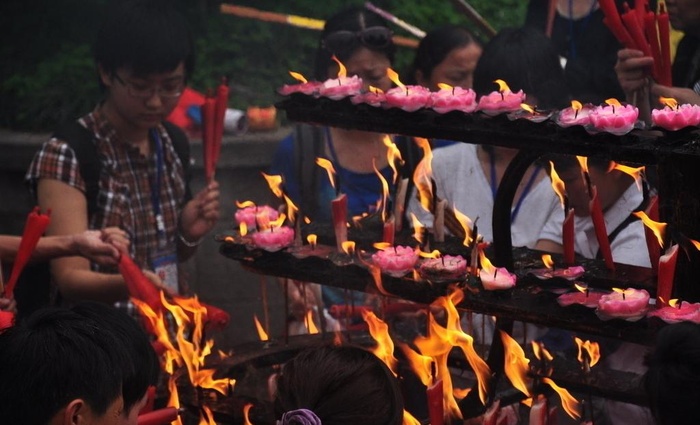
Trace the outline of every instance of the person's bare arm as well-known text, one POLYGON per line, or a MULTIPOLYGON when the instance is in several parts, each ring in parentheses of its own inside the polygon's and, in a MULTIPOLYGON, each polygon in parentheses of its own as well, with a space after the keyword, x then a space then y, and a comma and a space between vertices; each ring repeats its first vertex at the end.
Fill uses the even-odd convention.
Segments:
MULTIPOLYGON (((128 295, 127 290, 121 275, 100 273, 90 270, 89 260, 78 256, 70 256, 55 259, 51 261, 51 269, 53 277, 63 296, 70 299, 110 302, 127 299, 128 295)), ((87 204, 85 196, 81 191, 61 181, 49 179, 40 179, 37 188, 38 201, 41 209, 52 209, 51 222, 47 230, 47 236, 62 236, 81 233, 87 230, 88 223, 87 216, 87 204)))
POLYGON ((563 249, 562 245, 553 241, 546 239, 540 239, 533 249, 545 252, 554 254, 558 254, 563 253, 563 249))
POLYGON ((180 234, 177 241, 178 251, 178 257, 180 261, 186 260, 194 253, 199 242, 216 224, 219 218, 220 213, 219 208, 219 187, 218 182, 212 181, 191 200, 186 204, 180 216, 179 227, 180 234), (182 241, 183 238, 186 242, 182 241))

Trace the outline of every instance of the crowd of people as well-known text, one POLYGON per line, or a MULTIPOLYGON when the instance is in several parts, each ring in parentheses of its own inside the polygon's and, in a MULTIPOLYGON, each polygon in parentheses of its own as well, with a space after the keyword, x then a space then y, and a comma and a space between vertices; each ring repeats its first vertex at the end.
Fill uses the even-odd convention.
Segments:
MULTIPOLYGON (((145 400, 147 386, 158 384, 159 362, 145 332, 119 308, 133 315, 124 278, 115 270, 121 254, 128 254, 144 269, 152 284, 172 295, 187 292, 178 265, 191 256, 219 219, 219 183, 210 181, 194 195, 190 189, 189 144, 182 130, 165 122, 185 90, 194 70, 194 42, 185 18, 167 0, 114 1, 95 42, 94 57, 102 98, 91 112, 57 130, 35 155, 26 177, 40 208, 52 210, 51 224, 32 255, 34 261, 51 261, 51 282, 57 293, 52 305, 24 318, 0 333, 0 383, 0 405, 0 419, 19 424, 133 424, 145 400)), ((530 103, 546 109, 562 109, 574 98, 599 104, 603 99, 624 96, 647 112, 659 96, 674 97, 681 103, 700 104, 700 0, 666 0, 673 28, 684 32, 673 66, 673 87, 659 85, 650 76, 653 59, 636 50, 621 47, 603 24, 602 12, 596 0, 531 0, 523 27, 504 29, 486 42, 462 26, 446 25, 429 32, 420 42, 408 79, 435 91, 440 83, 474 89, 479 96, 494 91, 494 79, 504 79, 513 91, 524 90, 530 103)), ((397 379, 382 361, 363 348, 322 346, 304 351, 283 367, 276 384, 275 409, 281 424, 355 424, 396 425, 402 421, 404 406, 397 379)), ((390 182, 392 175, 384 134, 342 128, 298 125, 275 151, 269 172, 283 176, 286 192, 306 216, 318 222, 331 221, 330 202, 339 191, 347 195, 350 217, 374 212, 382 195, 381 175, 390 182), (315 164, 317 156, 333 163, 341 187, 335 188, 315 164)), ((697 362, 700 327, 685 323, 662 329, 644 367, 645 348, 623 344, 608 363, 636 363, 634 371, 644 374, 652 413, 634 416, 632 407, 616 405, 609 416, 611 423, 668 424, 694 423, 691 410, 700 388, 700 366, 697 362)), ((433 176, 438 197, 479 223, 478 231, 487 243, 493 241, 492 210, 499 184, 518 150, 431 139, 433 176)), ((395 50, 390 27, 382 17, 362 7, 351 7, 329 17, 318 41, 314 72, 317 81, 337 76, 340 59, 349 74, 361 77, 364 84, 387 91, 392 85, 386 70, 393 66, 395 50)), ((654 190, 647 182, 612 169, 610 161, 590 160, 590 179, 598 188, 614 258, 619 263, 648 267, 643 226, 631 214, 645 209, 654 190)), ((540 161, 526 171, 511 206, 512 245, 561 254, 562 210, 548 178, 549 161, 540 161)), ((559 155, 548 157, 564 180, 576 218, 575 251, 583 258, 597 258, 600 251, 588 210, 588 194, 577 159, 559 155)), ((372 304, 371 296, 291 280, 283 285, 299 320, 311 309, 318 316, 333 304, 372 304)), ((392 137, 404 160, 401 173, 408 178, 423 159, 410 138, 392 137)), ((19 250, 20 237, 0 235, 0 258, 11 263, 19 250)), ((419 204, 414 189, 405 208, 430 229, 433 216, 419 204)), ((0 298, 0 310, 13 312, 20 308, 12 298, 0 298)), ((546 335, 547 328, 528 332, 530 339, 546 335)))

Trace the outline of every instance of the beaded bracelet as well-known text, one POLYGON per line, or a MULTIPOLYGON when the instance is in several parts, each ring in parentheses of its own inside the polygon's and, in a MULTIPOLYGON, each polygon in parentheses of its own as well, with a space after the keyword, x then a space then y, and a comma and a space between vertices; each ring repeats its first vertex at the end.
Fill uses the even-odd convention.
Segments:
POLYGON ((201 238, 196 241, 192 242, 187 240, 182 234, 178 232, 178 236, 180 241, 187 247, 192 248, 196 247, 202 243, 203 238, 201 238))

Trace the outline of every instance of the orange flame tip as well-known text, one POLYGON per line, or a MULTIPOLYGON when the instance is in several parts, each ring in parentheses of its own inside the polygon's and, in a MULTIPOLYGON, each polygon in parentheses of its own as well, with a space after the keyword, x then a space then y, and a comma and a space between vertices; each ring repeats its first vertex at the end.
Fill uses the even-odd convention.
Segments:
POLYGON ((663 241, 667 224, 662 222, 657 222, 648 217, 646 213, 642 211, 632 212, 632 214, 640 219, 646 227, 648 227, 655 235, 660 246, 663 247, 663 241))
POLYGON ((622 107, 621 103, 616 99, 614 98, 610 98, 605 100, 605 103, 611 106, 616 107, 622 107))
POLYGON ((448 84, 444 83, 437 83, 437 85, 440 89, 445 90, 453 90, 454 88, 454 87, 448 84))
POLYGON ((254 315, 254 321, 259 338, 262 341, 268 341, 269 338, 267 333, 264 328, 255 314, 254 315))
POLYGON ((308 82, 306 78, 301 74, 293 71, 288 71, 291 76, 296 80, 301 82, 302 83, 306 83, 308 82))
POLYGON ((542 382, 547 384, 559 395, 562 402, 562 406, 564 410, 571 418, 575 419, 579 419, 581 415, 579 411, 579 402, 564 388, 560 387, 554 383, 554 381, 547 377, 543 377, 542 382))
POLYGON ((542 260, 545 267, 549 269, 552 269, 554 265, 554 262, 551 255, 549 254, 543 254, 542 256, 542 260))
POLYGON ((349 255, 354 255, 355 251, 356 243, 353 241, 345 241, 343 242, 342 242, 341 246, 344 252, 349 255))
POLYGON ((328 175, 331 184, 335 189, 335 178, 336 170, 335 170, 332 162, 327 159, 318 157, 316 159, 316 164, 325 169, 328 175))
POLYGON ((393 82, 399 87, 405 90, 406 86, 400 81, 399 74, 391 68, 387 68, 386 74, 389 79, 393 82))
POLYGON ((282 184, 283 180, 281 175, 269 175, 265 173, 261 173, 267 182, 270 189, 276 197, 281 198, 283 197, 282 184))
POLYGON ((563 181, 559 176, 555 169, 553 161, 550 161, 550 173, 551 185, 554 191, 559 198, 561 203, 562 207, 565 208, 566 190, 565 185, 563 181))
POLYGON ((248 200, 241 202, 240 202, 236 200, 235 203, 235 205, 239 208, 255 207, 257 205, 252 201, 248 200))
POLYGON ((582 103, 576 100, 572 100, 571 102, 571 106, 574 111, 580 111, 583 107, 582 103))
POLYGON ((334 55, 333 54, 332 59, 332 60, 336 62, 339 66, 339 70, 337 76, 339 78, 343 78, 347 77, 347 70, 343 63, 334 55))
POLYGON ((674 109, 678 108, 678 103, 676 99, 675 98, 667 97, 659 97, 659 102, 665 106, 670 107, 668 108, 674 109))
POLYGON ((509 87, 505 81, 501 79, 497 79, 493 82, 497 84, 499 88, 499 92, 504 93, 504 92, 511 91, 509 87))

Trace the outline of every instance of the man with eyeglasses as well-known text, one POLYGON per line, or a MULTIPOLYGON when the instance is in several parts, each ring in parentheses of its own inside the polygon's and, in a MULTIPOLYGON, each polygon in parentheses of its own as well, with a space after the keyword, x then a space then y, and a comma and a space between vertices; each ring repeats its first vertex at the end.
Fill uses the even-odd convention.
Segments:
MULTIPOLYGON (((164 289, 173 293, 179 292, 178 264, 191 256, 202 238, 213 228, 219 217, 219 184, 213 181, 193 197, 189 190, 189 145, 181 130, 163 121, 175 107, 193 70, 194 58, 192 37, 186 21, 167 0, 131 0, 114 4, 99 32, 94 51, 99 80, 105 98, 96 108, 67 130, 62 129, 43 145, 30 167, 26 177, 34 188, 41 208, 52 208, 52 222, 47 234, 60 235, 113 226, 121 227, 131 239, 130 253, 141 267, 152 272, 149 277, 164 289)), ((67 257, 52 261, 52 278, 63 297, 74 300, 88 299, 109 302, 125 302, 128 298, 126 285, 114 268, 106 268, 79 257, 67 257)))

